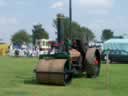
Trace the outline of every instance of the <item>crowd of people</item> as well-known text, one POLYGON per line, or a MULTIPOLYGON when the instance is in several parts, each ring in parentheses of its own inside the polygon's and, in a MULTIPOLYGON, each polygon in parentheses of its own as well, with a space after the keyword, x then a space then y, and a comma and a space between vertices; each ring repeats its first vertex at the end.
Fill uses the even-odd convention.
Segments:
POLYGON ((11 56, 16 56, 29 57, 39 56, 40 52, 39 53, 39 48, 31 47, 30 46, 28 47, 27 45, 17 46, 11 45, 9 49, 9 51, 8 55, 11 56))
POLYGON ((13 50, 9 50, 9 56, 20 56, 27 57, 25 56, 30 57, 39 56, 39 49, 32 48, 24 49, 16 49, 14 48, 13 50))

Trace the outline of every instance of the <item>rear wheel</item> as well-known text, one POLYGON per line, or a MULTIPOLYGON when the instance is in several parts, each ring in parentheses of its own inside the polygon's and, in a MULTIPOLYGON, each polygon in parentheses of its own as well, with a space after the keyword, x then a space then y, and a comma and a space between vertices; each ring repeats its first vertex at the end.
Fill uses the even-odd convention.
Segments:
POLYGON ((100 72, 100 67, 101 63, 100 58, 100 53, 98 49, 94 48, 89 48, 86 54, 86 62, 87 60, 86 64, 87 62, 86 71, 87 74, 86 74, 88 78, 95 78, 99 76, 100 72))
POLYGON ((89 66, 91 67, 87 69, 92 71, 91 72, 87 71, 87 75, 86 73, 87 78, 95 78, 99 76, 100 72, 100 67, 96 65, 97 66, 89 66), (91 68, 92 68, 92 69, 91 70, 91 68))

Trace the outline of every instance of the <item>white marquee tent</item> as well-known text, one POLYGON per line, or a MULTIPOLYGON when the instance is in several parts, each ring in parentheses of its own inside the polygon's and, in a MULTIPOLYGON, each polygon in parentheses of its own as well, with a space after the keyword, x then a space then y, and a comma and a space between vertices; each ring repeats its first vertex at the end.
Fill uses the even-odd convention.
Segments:
POLYGON ((108 49, 114 49, 115 51, 115 49, 128 51, 128 39, 111 39, 109 40, 105 42, 104 41, 103 47, 105 50, 108 49))

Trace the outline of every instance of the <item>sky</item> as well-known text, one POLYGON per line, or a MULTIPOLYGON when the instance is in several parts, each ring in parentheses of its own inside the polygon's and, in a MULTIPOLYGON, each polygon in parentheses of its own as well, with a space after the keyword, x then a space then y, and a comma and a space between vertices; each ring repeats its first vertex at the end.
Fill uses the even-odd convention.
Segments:
MULTIPOLYGON (((53 20, 56 16, 56 14, 61 13, 65 15, 66 16, 68 16, 69 12, 68 11, 68 1, 70 0, 0 0, 0 39, 1 39, 6 42, 9 42, 12 35, 16 32, 21 29, 24 29, 32 35, 32 31, 33 25, 41 23, 43 26, 50 35, 50 39, 55 39, 55 30, 53 26, 53 20)), ((116 35, 126 35, 128 31, 128 14, 127 10, 128 8, 127 3, 128 5, 128 0, 72 0, 73 4, 73 20, 77 22, 82 26, 88 27, 90 29, 95 33, 96 37, 96 39, 100 40, 102 31, 104 29, 111 29, 114 33, 116 35)))

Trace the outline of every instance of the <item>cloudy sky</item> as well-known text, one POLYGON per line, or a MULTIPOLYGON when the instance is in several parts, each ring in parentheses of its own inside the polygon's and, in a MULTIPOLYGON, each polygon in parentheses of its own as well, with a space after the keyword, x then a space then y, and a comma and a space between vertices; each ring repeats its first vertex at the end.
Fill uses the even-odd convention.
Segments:
MULTIPOLYGON (((20 29, 24 29, 31 34, 32 26, 39 23, 43 24, 43 26, 50 34, 50 38, 54 39, 55 37, 55 31, 53 27, 53 19, 55 18, 56 14, 60 12, 67 16, 68 16, 68 0, 0 0, 0 38, 4 40, 5 41, 9 41, 11 37, 16 31, 20 29)), ((128 8, 127 3, 128 5, 128 0, 72 0, 73 2, 73 20, 77 21, 79 23, 83 26, 89 27, 96 35, 97 39, 99 39, 101 35, 101 33, 104 28, 108 28, 114 31, 116 35, 124 34, 128 32, 128 14, 127 10, 128 8)))

